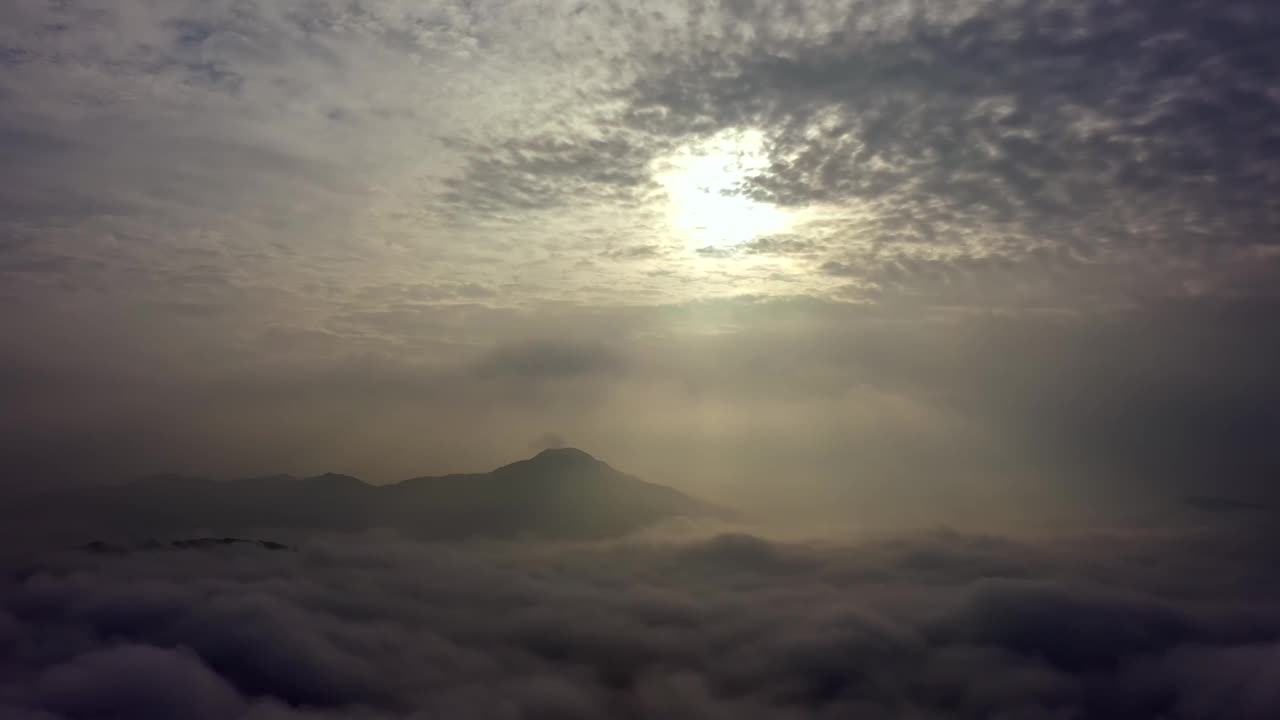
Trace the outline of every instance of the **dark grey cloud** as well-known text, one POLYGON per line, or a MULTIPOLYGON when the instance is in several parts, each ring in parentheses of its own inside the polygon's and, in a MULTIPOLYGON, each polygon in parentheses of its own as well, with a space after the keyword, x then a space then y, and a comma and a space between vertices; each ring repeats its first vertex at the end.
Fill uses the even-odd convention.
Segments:
POLYGON ((546 378, 578 377, 617 373, 623 370, 623 359, 612 349, 603 343, 588 341, 577 341, 571 338, 553 338, 532 340, 499 346, 477 364, 476 371, 483 376, 506 378, 514 377, 535 380, 546 378))
POLYGON ((267 553, 237 546, 108 556, 70 552, 30 556, 22 573, 7 575, 0 614, 4 630, 0 672, 6 716, 62 718, 113 717, 325 718, 332 717, 848 717, 1078 717, 1265 718, 1277 709, 1267 668, 1280 637, 1275 578, 1263 553, 1239 553, 1244 535, 1069 536, 1033 541, 943 531, 848 541, 779 541, 755 535, 656 535, 603 543, 414 545, 379 536, 308 539, 298 553, 267 553), (1230 573, 1217 578, 1196 576, 1196 568, 1224 552, 1237 552, 1230 573))
POLYGON ((819 268, 824 274, 840 277, 855 276, 860 273, 851 265, 833 260, 824 262, 819 268))
POLYGON ((867 1, 783 12, 756 3, 687 8, 690 22, 615 63, 611 98, 621 109, 600 110, 581 126, 560 127, 554 143, 539 135, 476 147, 451 201, 499 202, 510 208, 567 206, 584 199, 626 205, 638 199, 649 164, 674 148, 731 129, 759 129, 766 141, 770 165, 740 190, 761 201, 846 214, 821 233, 808 227, 793 241, 754 240, 741 248, 748 253, 809 254, 819 243, 836 256, 814 263, 815 272, 846 263, 849 275, 892 296, 903 292, 935 302, 952 302, 928 277, 878 278, 877 268, 926 262, 947 273, 968 273, 974 265, 1007 265, 1009 274, 1031 273, 1015 292, 994 288, 987 301, 1006 303, 1036 299, 1071 305, 1082 295, 1113 299, 1147 292, 1232 294, 1261 261, 1272 279, 1276 268, 1263 251, 1276 231, 1280 95, 1273 81, 1280 59, 1269 39, 1278 21, 1266 3, 1245 1, 1225 5, 1187 1, 1128 3, 981 3, 943 13, 867 1), (1063 257, 1051 279, 1035 277, 1047 254, 1063 257))
POLYGON ((148 645, 125 644, 82 653, 66 663, 50 667, 37 678, 35 691, 41 706, 66 717, 172 717, 221 718, 234 717, 244 712, 244 703, 234 688, 206 666, 196 654, 184 648, 170 650, 148 645))
POLYGON ((826 198, 870 197, 902 190, 919 190, 913 211, 933 197, 953 206, 977 201, 970 211, 998 216, 1023 209, 1051 211, 1055 200, 1044 184, 1071 183, 1060 209, 1077 217, 1112 191, 1202 189, 1215 182, 1251 196, 1246 209, 1259 214, 1268 207, 1257 184, 1274 158, 1269 145, 1276 112, 1270 81, 1278 59, 1267 38, 1277 20, 1264 3, 1237 3, 1228 8, 1191 1, 1130 3, 1119 12, 1107 4, 990 3, 976 6, 962 20, 905 11, 903 25, 879 36, 862 34, 858 26, 885 4, 845 7, 820 39, 787 37, 794 23, 773 29, 758 23, 773 11, 758 5, 724 21, 757 26, 760 37, 725 55, 709 48, 691 50, 680 64, 636 84, 637 108, 660 108, 673 118, 706 118, 721 126, 762 122, 781 131, 775 152, 782 165, 761 180, 761 188, 786 202, 810 202, 826 198), (825 112, 839 115, 830 127, 817 127, 825 112))
POLYGON ((740 249, 750 254, 801 256, 807 256, 818 250, 820 244, 811 239, 794 236, 764 236, 743 243, 740 249))
MULTIPOLYGON (((31 99, 42 83, 105 96, 101 116, 89 118, 56 103, 6 115, 0 125, 4 151, 16 153, 13 213, 61 202, 50 217, 97 215, 92 208, 161 216, 182 227, 231 215, 261 231, 326 232, 307 212, 359 214, 386 158, 370 139, 392 148, 407 128, 429 127, 414 147, 436 170, 414 177, 411 206, 392 203, 384 214, 410 224, 551 221, 540 209, 612 212, 637 248, 649 242, 658 195, 653 163, 667 153, 729 129, 760 131, 770 164, 738 190, 788 207, 821 208, 830 215, 822 227, 801 227, 794 239, 749 241, 744 254, 805 256, 812 286, 826 261, 847 264, 863 297, 907 296, 940 303, 928 278, 878 278, 880 268, 927 261, 964 274, 968 262, 1006 262, 1034 273, 1042 251, 1069 253, 1055 284, 1028 280, 1017 293, 994 292, 990 301, 1015 302, 1030 296, 1070 305, 1082 285, 1107 298, 1134 294, 1127 279, 1137 274, 1141 291, 1225 294, 1272 285, 1276 163, 1275 15, 1264 2, 1138 2, 1119 10, 1102 0, 1087 3, 989 2, 943 10, 869 1, 780 10, 758 3, 679 3, 646 12, 618 7, 550 6, 544 22, 525 24, 524 10, 439 2, 408 10, 388 4, 222 8, 185 5, 135 14, 62 6, 11 11, 22 34, 11 39, 12 93, 31 99), (353 89, 344 80, 408 61, 426 65, 425 82, 439 93, 428 110, 376 83, 353 89), (152 130, 159 156, 108 150, 97 136, 129 139, 137 126, 152 130), (481 45, 500 66, 476 66, 454 83, 436 77, 481 45), (101 73, 97 87, 59 72, 58 52, 101 73), (492 80, 518 63, 534 75, 522 93, 492 80), (161 81, 188 94, 155 93, 128 107, 119 101, 161 81), (288 139, 265 128, 287 111, 294 122, 288 139), (108 166, 122 182, 109 183, 83 169, 108 166), (175 120, 198 120, 197 132, 174 136, 175 120), (305 203, 276 201, 308 188, 305 203), (520 35, 555 37, 538 48, 520 35)), ((597 230, 554 228, 532 242, 546 247, 564 243, 598 255, 597 230)), ((509 228, 485 244, 516 246, 509 228)))
POLYGON ((558 135, 506 141, 498 145, 467 148, 471 158, 463 176, 446 180, 445 202, 465 208, 468 214, 517 209, 555 207, 566 201, 577 203, 602 202, 618 208, 636 204, 658 189, 648 166, 659 148, 642 144, 628 135, 582 138, 558 135))
POLYGON ((729 248, 710 246, 704 246, 695 251, 699 256, 711 258, 728 258, 734 256, 734 251, 729 248))
POLYGON ((618 260, 637 259, 644 259, 658 257, 662 254, 662 250, 660 246, 656 245, 635 245, 608 251, 604 253, 605 257, 618 260))

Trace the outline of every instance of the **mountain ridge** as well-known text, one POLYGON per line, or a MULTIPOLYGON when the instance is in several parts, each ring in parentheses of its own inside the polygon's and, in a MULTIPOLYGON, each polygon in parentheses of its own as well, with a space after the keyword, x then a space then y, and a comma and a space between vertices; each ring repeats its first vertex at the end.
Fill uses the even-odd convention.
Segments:
POLYGON ((270 528, 341 531, 387 528, 425 539, 548 537, 555 538, 590 538, 620 535, 675 517, 732 517, 732 512, 669 487, 631 476, 577 448, 556 448, 485 472, 416 477, 377 486, 350 475, 329 473, 302 478, 284 474, 234 480, 216 480, 177 475, 154 475, 121 485, 92 487, 43 497, 29 512, 55 511, 56 516, 94 528, 107 527, 136 535, 198 530, 230 535, 245 529, 270 528))
POLYGON ((513 461, 488 471, 452 473, 440 475, 420 475, 384 483, 371 483, 357 476, 345 473, 329 471, 314 475, 301 476, 285 473, 227 478, 212 478, 207 476, 176 473, 155 473, 117 483, 117 486, 142 484, 151 485, 197 483, 235 483, 239 484, 262 483, 337 483, 354 481, 366 486, 376 488, 386 488, 422 480, 443 479, 460 479, 497 473, 505 474, 519 468, 551 468, 563 470, 573 467, 589 467, 594 466, 621 473, 609 464, 578 448, 565 447, 544 449, 531 457, 513 461))

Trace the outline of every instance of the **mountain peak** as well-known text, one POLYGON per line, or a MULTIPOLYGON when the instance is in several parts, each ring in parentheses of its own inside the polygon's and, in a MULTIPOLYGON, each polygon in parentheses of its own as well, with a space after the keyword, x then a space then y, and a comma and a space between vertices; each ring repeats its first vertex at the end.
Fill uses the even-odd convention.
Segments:
POLYGON ((606 463, 597 459, 588 453, 576 448, 566 447, 545 449, 533 457, 516 465, 520 465, 554 471, 573 471, 608 467, 606 463))
MULTIPOLYGON (((547 537, 552 538, 589 538, 619 535, 674 517, 720 517, 724 511, 668 487, 642 481, 577 448, 553 448, 489 472, 415 478, 391 485, 369 485, 352 476, 333 473, 298 479, 280 476, 239 483, 162 478, 151 483, 91 488, 82 493, 70 489, 55 502, 36 497, 22 512, 49 514, 51 527, 86 528, 127 536, 146 534, 185 535, 193 528, 217 529, 221 536, 200 536, 181 547, 209 547, 235 544, 242 529, 270 527, 293 530, 339 531, 384 528, 410 532, 417 537, 436 539, 547 537)), ((88 548, 112 551, 105 545, 88 548)))
POLYGON ((368 486, 365 482, 353 476, 337 473, 329 472, 324 474, 306 478, 304 482, 309 483, 313 486, 336 487, 351 487, 368 486))
POLYGON ((534 473, 538 475, 579 475, 585 473, 592 474, 603 471, 613 471, 610 466, 579 449, 566 447, 547 449, 530 458, 514 462, 499 468, 493 472, 506 476, 518 475, 522 473, 534 473))
POLYGON ((581 462, 583 461, 600 462, 588 453, 577 448, 569 447, 564 447, 560 448, 552 448, 544 449, 531 459, 538 460, 540 459, 547 460, 581 462))

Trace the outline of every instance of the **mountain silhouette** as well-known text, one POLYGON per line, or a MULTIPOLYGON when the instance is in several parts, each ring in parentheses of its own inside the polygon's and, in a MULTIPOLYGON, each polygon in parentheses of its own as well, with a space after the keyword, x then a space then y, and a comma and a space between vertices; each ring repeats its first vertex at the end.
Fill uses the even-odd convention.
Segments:
POLYGON ((47 516, 48 521, 89 532, 107 529, 140 537, 194 530, 228 532, 239 529, 268 528, 337 531, 388 528, 426 539, 545 537, 563 539, 604 537, 623 534, 675 517, 729 517, 728 511, 663 485, 646 482, 574 448, 556 448, 484 473, 416 477, 389 485, 371 485, 351 476, 331 473, 307 478, 279 475, 224 481, 172 475, 154 476, 123 485, 82 488, 35 497, 22 513, 47 516))
POLYGON ((128 544, 118 544, 97 540, 85 544, 79 548, 87 553, 117 555, 130 553, 166 550, 192 550, 214 549, 237 546, 273 551, 292 551, 297 549, 288 545, 274 541, 225 537, 202 537, 171 540, 166 542, 152 539, 140 543, 128 544))

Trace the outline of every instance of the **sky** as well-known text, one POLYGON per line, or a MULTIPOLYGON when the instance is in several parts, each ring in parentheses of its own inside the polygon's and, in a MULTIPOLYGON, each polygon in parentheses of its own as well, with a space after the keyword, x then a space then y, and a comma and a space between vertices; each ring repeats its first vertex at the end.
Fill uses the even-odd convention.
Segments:
POLYGON ((0 12, 0 485, 18 490, 172 472, 222 477, 339 471, 381 483, 429 473, 487 470, 552 445, 575 445, 629 472, 732 506, 839 523, 1145 522, 1199 497, 1201 511, 1270 506, 1280 465, 1280 234, 1280 12, 1267 0, 651 2, 12 0, 0 12))

